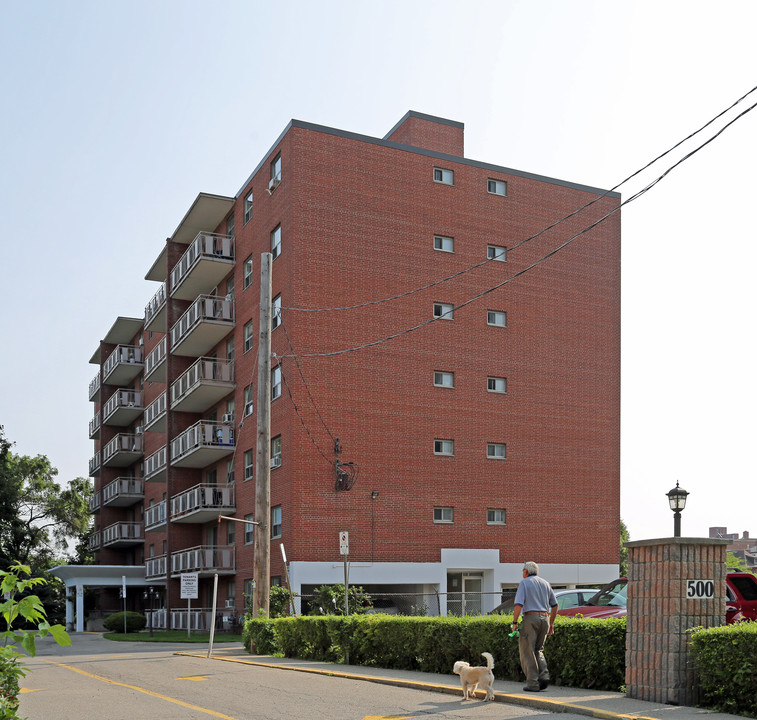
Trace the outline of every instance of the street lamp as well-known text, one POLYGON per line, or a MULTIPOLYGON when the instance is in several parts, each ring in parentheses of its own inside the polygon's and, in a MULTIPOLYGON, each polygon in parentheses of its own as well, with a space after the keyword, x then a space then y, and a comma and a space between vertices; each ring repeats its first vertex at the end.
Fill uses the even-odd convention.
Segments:
POLYGON ((677 480, 676 487, 670 490, 667 494, 669 502, 670 508, 674 513, 674 537, 681 537, 681 512, 685 508, 687 497, 689 494, 686 490, 680 487, 677 480))
POLYGON ((153 627, 154 605, 154 600, 158 597, 158 593, 152 585, 143 592, 143 599, 146 603, 149 601, 150 612, 148 624, 150 638, 153 638, 153 627))

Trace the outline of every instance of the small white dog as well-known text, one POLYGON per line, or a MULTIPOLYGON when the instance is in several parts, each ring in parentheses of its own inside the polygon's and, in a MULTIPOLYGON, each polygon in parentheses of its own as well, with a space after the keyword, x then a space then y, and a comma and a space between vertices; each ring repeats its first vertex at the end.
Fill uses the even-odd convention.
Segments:
POLYGON ((463 692, 463 702, 470 697, 475 697, 475 693, 478 685, 481 684, 482 688, 486 691, 485 701, 494 700, 493 684, 494 680, 493 670, 494 664, 492 655, 486 651, 481 654, 487 659, 487 667, 480 666, 472 667, 466 661, 457 661, 453 667, 453 673, 460 675, 463 692))

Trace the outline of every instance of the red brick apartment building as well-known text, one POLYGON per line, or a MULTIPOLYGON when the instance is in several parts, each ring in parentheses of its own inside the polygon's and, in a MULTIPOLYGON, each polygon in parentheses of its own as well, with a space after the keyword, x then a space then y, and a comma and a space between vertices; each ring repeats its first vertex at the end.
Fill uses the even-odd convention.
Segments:
MULTIPOLYGON (((95 483, 93 548, 99 566, 126 566, 162 591, 155 625, 202 627, 212 600, 212 576, 218 572, 219 604, 229 616, 242 614, 253 577, 254 526, 217 520, 220 515, 252 520, 255 503, 256 398, 261 254, 272 252, 273 311, 271 393, 271 583, 287 579, 278 545, 285 545, 291 589, 306 594, 320 584, 344 582, 338 532, 350 532, 350 582, 376 592, 404 593, 433 613, 488 611, 499 603, 501 591, 518 583, 523 560, 534 559, 556 587, 607 582, 617 575, 619 522, 620 213, 581 233, 620 205, 618 194, 464 158, 462 123, 410 112, 382 139, 292 120, 234 197, 201 193, 161 248, 146 277, 161 284, 140 318, 118 317, 90 360, 99 367, 88 393, 95 409, 89 432, 96 448, 89 469, 95 483), (188 616, 177 584, 182 572, 199 572, 198 615, 188 616), (594 200, 592 205, 546 232, 540 232, 594 200), (575 241, 538 263, 575 235, 575 241)), ((102 595, 104 605, 120 606, 114 588, 102 595)))

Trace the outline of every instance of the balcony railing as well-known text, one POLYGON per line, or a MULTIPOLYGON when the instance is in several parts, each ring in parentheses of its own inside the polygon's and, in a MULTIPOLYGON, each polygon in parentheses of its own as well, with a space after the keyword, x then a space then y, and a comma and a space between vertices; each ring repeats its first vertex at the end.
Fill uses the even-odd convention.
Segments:
POLYGON ((129 546, 142 543, 144 542, 144 529, 142 523, 130 522, 117 522, 103 529, 102 534, 102 546, 129 546))
POLYGON ((153 531, 166 525, 166 500, 163 500, 158 503, 147 508, 144 515, 145 527, 146 530, 153 531))
POLYGON ((166 428, 166 401, 167 393, 163 392, 146 408, 144 418, 144 429, 156 432, 165 432, 166 428))
POLYGON ((88 549, 91 551, 95 551, 100 549, 101 545, 101 531, 96 531, 88 538, 88 549))
POLYGON ((203 357, 198 360, 171 385, 171 406, 173 410, 184 412, 197 413, 203 412, 217 403, 234 389, 234 361, 203 357))
POLYGON ((234 486, 221 486, 205 484, 200 484, 171 498, 171 522, 180 522, 204 523, 215 519, 220 515, 229 514, 235 512, 234 486))
POLYGON ((166 382, 166 350, 167 344, 164 336, 147 356, 145 363, 145 379, 155 382, 166 382))
POLYGON ((104 506, 125 507, 130 506, 144 499, 144 483, 141 478, 119 477, 104 487, 102 491, 102 501, 104 506))
POLYGON ((229 236, 200 232, 190 244, 187 249, 171 272, 171 297, 186 300, 192 300, 202 293, 206 293, 218 284, 229 272, 234 262, 234 239, 229 236))
POLYGON ((205 467, 234 452, 234 430, 232 425, 200 421, 192 426, 172 440, 171 447, 171 465, 179 467, 191 467, 200 468, 205 467))
POLYGON ((162 283, 158 290, 145 308, 145 321, 144 319, 145 330, 152 331, 165 332, 166 288, 165 283, 162 283))
POLYGON ((91 513, 99 511, 101 504, 100 496, 100 492, 96 491, 88 500, 90 514, 91 513))
POLYGON ((144 410, 142 398, 142 393, 138 391, 125 389, 119 389, 108 399, 103 409, 103 423, 108 425, 125 426, 132 423, 142 415, 144 410))
MULTIPOLYGON (((167 559, 166 555, 156 556, 145 560, 145 578, 149 580, 161 578, 165 578, 167 573, 167 559)), ((158 625, 153 624, 154 629, 158 627, 158 625)))
POLYGON ((235 570, 235 546, 198 546, 179 552, 171 553, 171 571, 172 577, 187 572, 196 572, 201 575, 220 574, 233 574, 235 570))
POLYGON ((101 421, 101 415, 99 410, 95 415, 89 422, 89 438, 94 439, 98 437, 100 429, 101 421))
POLYGON ((144 477, 145 481, 165 481, 166 477, 167 459, 167 447, 163 446, 153 454, 146 458, 144 468, 144 477))
MULTIPOLYGON (((156 610, 146 610, 144 614, 147 620, 147 627, 150 627, 154 630, 166 630, 166 623, 167 613, 166 609, 158 609, 156 610)), ((165 577, 165 570, 164 568, 162 575, 156 575, 153 577, 165 577)), ((151 577, 146 569, 145 575, 147 580, 151 577)), ((150 563, 148 560, 146 564, 150 563)))
POLYGON ((110 385, 125 386, 132 382, 140 373, 144 365, 143 349, 139 346, 127 345, 118 345, 105 362, 103 366, 103 382, 110 385))
POLYGON ((99 450, 89 461, 89 476, 95 476, 99 474, 101 466, 101 454, 99 450))
POLYGON ((89 385, 89 394, 88 396, 90 401, 99 401, 99 394, 101 383, 100 373, 98 372, 90 382, 89 385))
POLYGON ((113 438, 103 449, 103 465, 111 467, 126 467, 138 461, 143 455, 143 436, 136 434, 128 434, 120 433, 113 438))
POLYGON ((199 357, 210 351, 217 344, 231 331, 235 323, 233 299, 229 299, 207 295, 201 295, 195 301, 171 328, 171 344, 174 354, 185 356, 199 357))

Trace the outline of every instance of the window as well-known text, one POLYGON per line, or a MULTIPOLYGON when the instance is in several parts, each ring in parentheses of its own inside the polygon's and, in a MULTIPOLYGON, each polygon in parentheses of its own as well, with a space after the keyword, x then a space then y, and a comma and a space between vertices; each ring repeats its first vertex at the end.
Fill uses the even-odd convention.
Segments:
POLYGON ((253 514, 249 514, 244 516, 244 520, 249 522, 245 524, 244 544, 249 545, 253 543, 254 539, 254 526, 251 522, 255 519, 253 514))
POLYGON ((434 454, 439 455, 445 455, 449 456, 454 455, 454 440, 434 439, 434 454))
POLYGON ((434 371, 434 385, 438 387, 445 387, 454 388, 454 373, 450 372, 438 371, 434 371))
POLYGON ((434 249, 439 251, 448 252, 454 252, 454 239, 450 237, 442 236, 434 236, 434 249))
POLYGON ((226 355, 228 360, 233 361, 234 359, 234 341, 233 337, 229 337, 226 342, 226 355))
POLYGON ((453 305, 444 303, 433 303, 433 317, 448 320, 453 320, 453 305))
POLYGON ((251 319, 244 326, 244 353, 246 353, 252 349, 253 341, 253 324, 251 319))
POLYGON ((249 287, 252 282, 253 268, 253 260, 251 255, 244 261, 243 274, 243 288, 245 289, 249 287))
POLYGON ((278 467, 281 465, 282 445, 282 441, 281 436, 277 436, 271 440, 271 467, 278 467))
POLYGON ((255 583, 254 579, 244 579, 244 597, 251 603, 254 591, 255 583))
POLYGON ((227 483, 232 485, 235 481, 234 462, 233 458, 228 460, 227 461, 227 466, 226 473, 227 483))
POLYGON ((494 245, 487 245, 487 257, 489 260, 493 260, 502 262, 506 262, 506 247, 502 246, 494 245))
POLYGON ((487 524, 500 525, 505 525, 505 509, 487 509, 487 524))
POLYGON ((435 182, 451 185, 455 184, 454 183, 454 172, 451 170, 435 167, 433 173, 433 177, 435 182))
POLYGON ((234 545, 235 539, 235 529, 236 523, 232 521, 227 521, 226 525, 227 535, 227 540, 226 545, 234 545))
POLYGON ((281 367, 277 366, 271 370, 271 399, 273 400, 281 396, 281 383, 282 379, 281 372, 281 367))
POLYGON ((244 223, 247 224, 251 218, 253 213, 253 192, 251 189, 248 194, 244 200, 244 223))
POLYGON ((226 235, 233 238, 235 234, 235 222, 234 213, 232 212, 229 216, 226 221, 226 235))
POLYGON ((503 443, 487 443, 487 458, 494 459, 506 459, 506 445, 503 443))
POLYGON ((454 523, 453 507, 435 507, 433 510, 433 521, 436 523, 454 523))
POLYGON ((272 306, 272 311, 271 324, 272 330, 278 327, 281 323, 281 296, 279 295, 273 299, 272 306))
POLYGON ((507 393, 506 384, 506 378, 502 377, 487 377, 487 388, 488 392, 497 393, 507 393))
POLYGON ((254 475, 254 451, 251 449, 244 452, 244 480, 246 481, 252 479, 254 475))
POLYGON ((497 311, 489 310, 487 313, 487 324, 493 326, 502 327, 506 327, 506 313, 502 311, 497 311))
POLYGON ((270 178, 268 189, 271 194, 281 182, 281 155, 279 152, 270 164, 270 178))
POLYGON ((506 196, 506 183, 505 181, 493 179, 489 178, 487 185, 489 193, 502 196, 506 196))
POLYGON ((282 534, 282 510, 281 506, 276 506, 271 508, 271 538, 279 538, 282 534))
POLYGON ((253 388, 252 383, 244 388, 244 412, 243 417, 246 417, 252 414, 253 410, 253 388))
POLYGON ((274 260, 280 255, 281 251, 281 227, 279 224, 271 233, 271 250, 272 256, 274 260))

